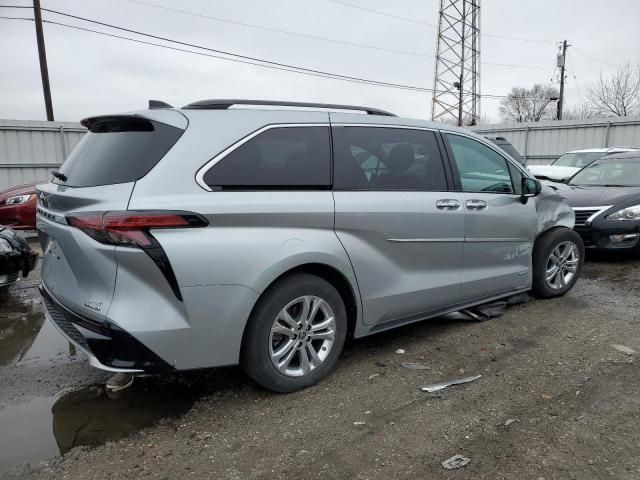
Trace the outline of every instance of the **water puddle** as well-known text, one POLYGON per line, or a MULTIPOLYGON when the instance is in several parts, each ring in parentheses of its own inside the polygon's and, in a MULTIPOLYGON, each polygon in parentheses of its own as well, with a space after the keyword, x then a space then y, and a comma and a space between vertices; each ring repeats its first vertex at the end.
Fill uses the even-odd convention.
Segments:
POLYGON ((46 321, 40 305, 38 298, 23 298, 15 296, 11 293, 0 299, 0 366, 26 363, 32 365, 43 364, 66 357, 75 357, 76 352, 50 322, 46 321))
POLYGON ((122 438, 145 427, 155 424, 159 419, 182 416, 202 394, 201 389, 174 383, 168 383, 153 379, 138 378, 132 387, 112 397, 107 394, 103 386, 92 386, 63 394, 57 397, 36 397, 25 403, 0 408, 0 475, 25 462, 37 462, 45 458, 68 452, 72 448, 83 445, 94 446, 122 438))
MULTIPOLYGON (((43 459, 65 453, 76 446, 94 446, 125 437, 157 422, 161 419, 182 416, 210 387, 209 381, 196 376, 183 375, 164 378, 137 378, 132 387, 114 396, 109 396, 103 385, 94 385, 50 396, 46 394, 27 398, 21 403, 4 405, 0 402, 0 476, 17 466, 26 462, 36 463, 43 459)), ((38 375, 46 375, 47 368, 59 369, 83 354, 77 352, 44 316, 36 289, 27 286, 22 289, 14 289, 0 297, 0 375, 4 368, 21 367, 19 375, 26 383, 40 381, 38 375), (31 378, 30 371, 39 373, 31 378)))

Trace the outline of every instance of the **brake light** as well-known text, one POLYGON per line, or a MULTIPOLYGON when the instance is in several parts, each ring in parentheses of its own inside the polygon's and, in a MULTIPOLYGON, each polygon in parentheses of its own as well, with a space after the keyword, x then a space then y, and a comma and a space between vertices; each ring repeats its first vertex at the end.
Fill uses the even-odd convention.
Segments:
POLYGON ((102 243, 118 245, 131 245, 147 248, 156 246, 156 241, 150 233, 151 229, 183 228, 202 227, 207 226, 208 222, 200 215, 188 212, 126 211, 118 212, 93 212, 67 215, 68 224, 81 230, 89 236, 102 243))

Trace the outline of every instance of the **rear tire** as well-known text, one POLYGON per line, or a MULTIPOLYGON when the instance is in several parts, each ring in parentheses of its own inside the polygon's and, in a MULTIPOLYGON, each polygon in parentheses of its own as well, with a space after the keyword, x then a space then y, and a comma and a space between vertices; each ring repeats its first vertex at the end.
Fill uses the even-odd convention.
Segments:
POLYGON ((551 298, 561 296, 567 293, 575 284, 580 275, 583 266, 585 253, 583 242, 579 234, 570 228, 560 227, 543 233, 535 242, 533 250, 533 293, 537 296, 543 298, 551 298))
POLYGON ((343 300, 337 290, 322 278, 308 274, 298 273, 283 278, 273 285, 262 295, 253 311, 245 332, 240 363, 246 374, 267 389, 282 393, 296 391, 318 383, 334 369, 344 345, 347 332, 347 316, 343 300))

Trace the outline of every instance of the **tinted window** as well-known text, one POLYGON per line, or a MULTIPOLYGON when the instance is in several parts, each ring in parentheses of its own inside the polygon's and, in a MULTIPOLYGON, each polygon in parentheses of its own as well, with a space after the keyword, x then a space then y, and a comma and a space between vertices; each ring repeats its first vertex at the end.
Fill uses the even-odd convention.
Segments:
POLYGON ((447 190, 444 169, 434 132, 394 128, 370 127, 334 127, 335 158, 334 163, 334 188, 345 190, 412 190, 443 191, 447 190))
POLYGON ((164 124, 136 117, 109 117, 91 123, 89 131, 78 144, 61 167, 59 171, 67 177, 65 181, 53 180, 57 183, 75 187, 84 187, 131 182, 139 179, 151 170, 176 142, 183 132, 183 130, 164 124))
POLYGON ((270 129, 258 135, 234 150, 213 166, 204 176, 205 183, 211 187, 246 188, 328 187, 331 183, 330 162, 330 139, 328 127, 281 127, 270 129))
POLYGON ((494 150, 483 144, 470 138, 458 135, 444 134, 452 151, 459 174, 463 190, 469 192, 482 192, 513 193, 512 183, 506 160, 494 150))
POLYGON ((508 163, 508 167, 512 180, 514 191, 518 195, 522 194, 522 180, 524 177, 523 173, 516 167, 510 163, 508 163))
POLYGON ((514 159, 520 163, 522 164, 523 162, 522 158, 518 152, 512 144, 508 143, 497 143, 497 145, 514 159))

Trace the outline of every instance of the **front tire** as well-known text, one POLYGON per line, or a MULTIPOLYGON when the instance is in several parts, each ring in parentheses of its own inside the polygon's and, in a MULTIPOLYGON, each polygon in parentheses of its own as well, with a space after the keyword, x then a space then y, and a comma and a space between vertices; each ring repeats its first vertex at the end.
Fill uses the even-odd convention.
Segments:
POLYGON ((247 375, 266 388, 281 393, 296 391, 318 383, 334 369, 344 345, 347 332, 347 318, 344 303, 338 291, 328 282, 317 276, 299 273, 285 277, 270 287, 259 300, 248 323, 245 333, 241 355, 241 365, 247 375))
POLYGON ((559 227, 544 233, 535 242, 533 252, 533 293, 537 296, 543 298, 551 298, 561 296, 567 293, 575 284, 580 275, 583 266, 585 253, 582 239, 573 229, 559 227))

